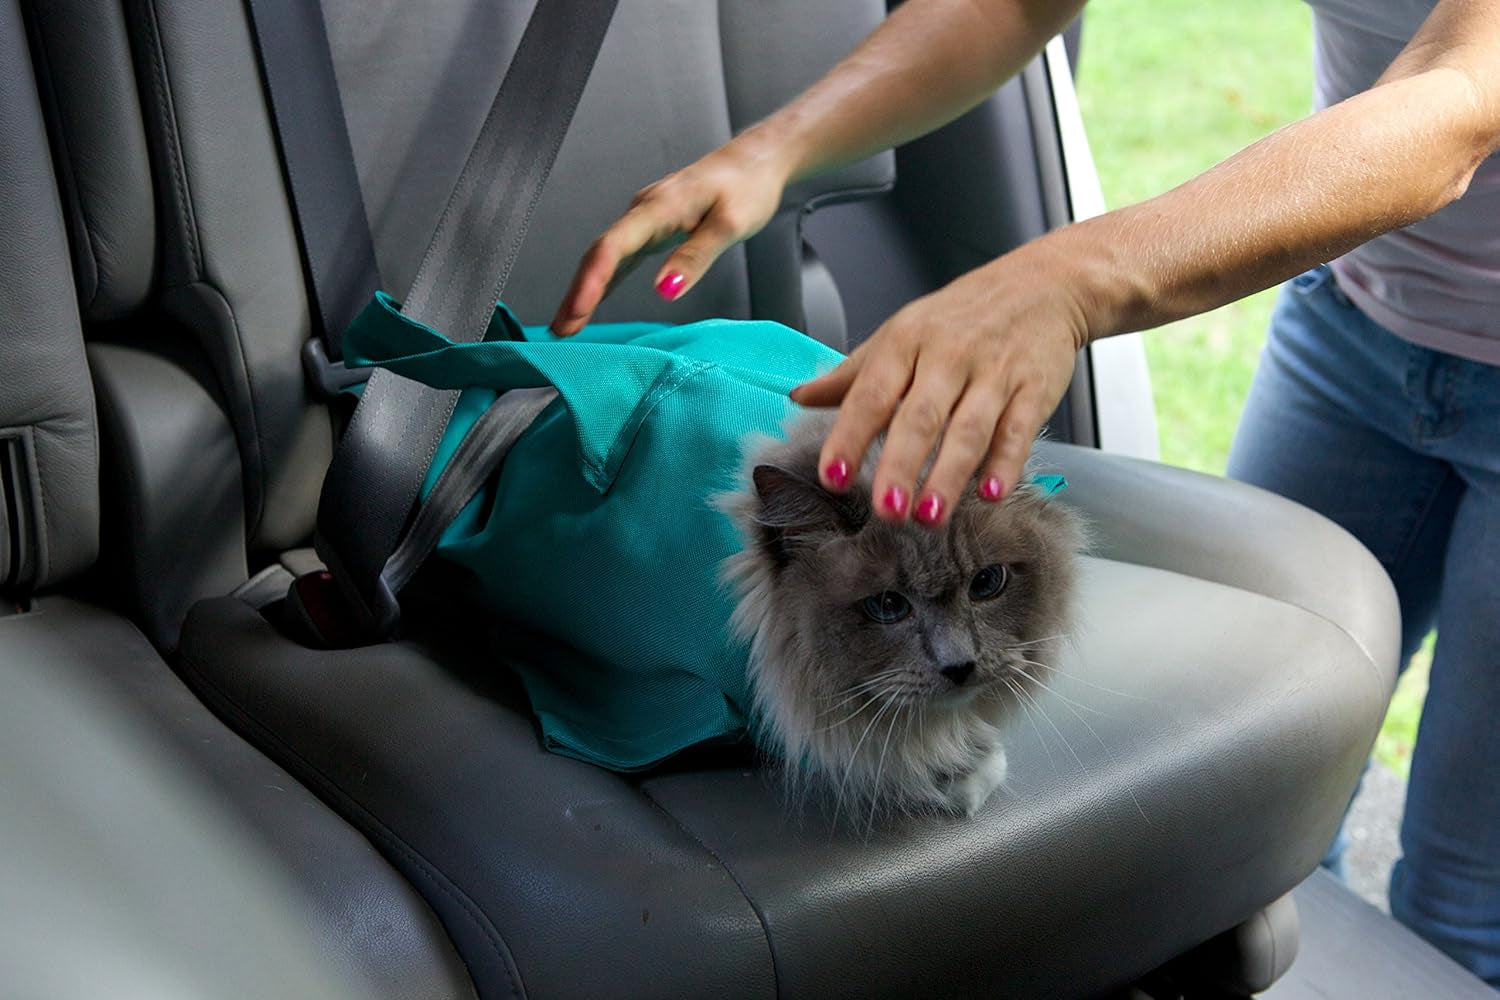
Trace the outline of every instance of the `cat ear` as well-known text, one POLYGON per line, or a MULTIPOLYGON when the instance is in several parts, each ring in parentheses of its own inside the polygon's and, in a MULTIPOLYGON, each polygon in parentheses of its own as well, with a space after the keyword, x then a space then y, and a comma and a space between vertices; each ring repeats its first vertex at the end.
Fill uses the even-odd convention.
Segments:
POLYGON ((849 494, 832 494, 816 481, 776 465, 756 465, 751 476, 761 504, 754 520, 786 537, 820 530, 855 533, 864 525, 865 517, 856 498, 849 494))

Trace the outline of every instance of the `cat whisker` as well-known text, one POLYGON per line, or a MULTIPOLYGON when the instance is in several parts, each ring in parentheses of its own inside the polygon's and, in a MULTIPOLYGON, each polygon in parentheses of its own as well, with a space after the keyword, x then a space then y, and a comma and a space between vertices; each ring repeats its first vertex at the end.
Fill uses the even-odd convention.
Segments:
POLYGON ((898 707, 915 702, 913 695, 920 694, 922 689, 914 685, 901 683, 899 678, 878 690, 871 692, 867 691, 846 699, 839 704, 843 705, 862 695, 869 695, 858 707, 839 720, 816 729, 816 733, 825 733, 843 726, 857 717, 882 698, 887 698, 898 703, 898 707))
POLYGON ((1061 730, 1046 712, 1040 702, 1032 695, 1017 684, 1018 694, 1029 701, 1035 707, 1042 718, 1052 729, 1069 752, 1073 756, 1079 767, 1086 776, 1091 776, 1081 757, 1073 747, 1061 730))
MULTIPOLYGON (((1097 741, 1102 749, 1108 752, 1108 747, 1091 724, 1072 707, 1075 703, 1066 698, 1031 675, 1017 669, 1023 676, 1037 684, 1062 702, 1064 707, 1077 718, 1080 723, 1084 725, 1097 741)), ((1090 711, 1095 711, 1087 706, 1078 705, 1090 711)))
POLYGON ((1009 644, 1009 648, 1014 649, 1020 649, 1029 647, 1033 647, 1060 639, 1070 638, 1070 633, 1058 633, 1053 635, 1035 639, 1021 641, 1009 644))
MULTIPOLYGON (((833 714, 851 703, 856 702, 860 699, 866 699, 858 707, 844 717, 846 721, 868 708, 871 696, 878 697, 886 692, 890 684, 898 684, 898 681, 886 681, 885 687, 873 688, 857 692, 835 704, 813 716, 814 720, 833 714)), ((832 725, 827 728, 832 730, 832 725)))
POLYGON ((875 692, 856 709, 838 721, 817 729, 817 733, 824 733, 840 727, 848 723, 882 698, 891 693, 886 688, 875 692))
POLYGON ((836 828, 843 798, 849 779, 858 760, 859 751, 872 728, 892 705, 893 701, 887 700, 876 712, 861 734, 848 757, 849 763, 842 778, 836 801, 833 824, 836 828))
MULTIPOLYGON (((1071 707, 1074 703, 1043 683, 1038 679, 1022 671, 1024 676, 1043 687, 1064 703, 1064 707, 1069 711, 1084 725, 1099 744, 1101 749, 1107 754, 1113 753, 1090 723, 1075 710, 1071 707)), ((1127 788, 1133 803, 1144 821, 1150 826, 1150 821, 1140 804, 1133 791, 1127 788)), ((1080 704, 1079 707, 1089 708, 1080 704)))
POLYGON ((905 719, 905 725, 902 738, 903 743, 909 744, 911 739, 911 734, 915 721, 914 717, 920 710, 920 706, 912 706, 904 713, 905 719))
MULTIPOLYGON (((898 707, 897 715, 893 715, 888 724, 888 732, 878 759, 873 787, 879 789, 884 763, 900 712, 898 707)), ((870 815, 866 827, 865 836, 867 840, 872 833, 877 809, 878 797, 872 796, 870 815)))
MULTIPOLYGON (((1110 717, 1108 713, 1068 698, 1033 674, 1030 673, 1018 666, 1012 666, 1012 670, 1068 705, 1072 705, 1101 716, 1110 717)), ((1035 666, 1035 662, 1022 659, 1021 662, 1035 666)))
POLYGON ((1071 681, 1085 685, 1115 696, 1145 702, 1151 704, 1163 704, 1157 699, 1153 699, 1107 687, 1090 681, 1051 665, 1030 659, 1020 658, 1021 662, 1031 666, 1039 667, 1051 671, 1056 674, 1068 677, 1071 681))
POLYGON ((1057 770, 1056 761, 1051 752, 1050 745, 1046 740, 1024 698, 1024 692, 1016 682, 1009 677, 1003 677, 1003 681, 1017 697, 1017 702, 1028 719, 1048 757, 1051 768, 1055 774, 1057 770))
MULTIPOLYGON (((1019 697, 1029 700, 1056 734, 1073 757, 1084 774, 1092 779, 1092 775, 1076 751, 1060 730, 1047 714, 1039 702, 1031 695, 1014 682, 1007 678, 1007 682, 1019 697)), ((1153 825, 1133 791, 1127 788, 1128 793, 1138 813, 1148 826, 1153 825)), ((1085 725, 1100 743, 1102 749, 1108 752, 1108 748, 1090 724, 1075 712, 1075 716, 1085 725)), ((1044 749, 1047 744, 1043 741, 1044 749)), ((1027 711, 1028 717, 1031 712, 1027 711)), ((1049 760, 1051 755, 1049 750, 1049 760)))
POLYGON ((870 690, 884 683, 895 679, 905 672, 906 668, 899 667, 889 669, 872 676, 857 684, 835 693, 832 697, 846 696, 835 704, 819 713, 819 717, 832 712, 854 700, 870 690))
MULTIPOLYGON (((854 701, 871 694, 871 688, 866 688, 863 690, 855 692, 847 696, 828 708, 818 713, 816 718, 820 718, 836 711, 854 701)), ((854 713, 857 714, 859 710, 854 713)))
POLYGON ((897 676, 906 669, 899 666, 885 669, 869 676, 835 693, 835 695, 853 692, 870 687, 890 678, 897 676))

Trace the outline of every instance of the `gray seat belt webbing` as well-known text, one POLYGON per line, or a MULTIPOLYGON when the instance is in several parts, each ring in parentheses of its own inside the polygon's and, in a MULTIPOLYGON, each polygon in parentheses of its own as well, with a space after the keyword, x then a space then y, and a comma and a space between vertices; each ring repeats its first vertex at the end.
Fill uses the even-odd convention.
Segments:
POLYGON ((436 547, 443 533, 462 510, 502 464, 514 444, 546 406, 558 397, 555 388, 514 389, 501 395, 471 427, 445 467, 414 517, 409 529, 388 561, 383 574, 391 590, 398 594, 436 547))
MULTIPOLYGON (((539 0, 401 309, 408 316, 460 342, 480 341, 507 279, 615 8, 615 0, 539 0)), ((456 391, 437 391, 381 369, 373 375, 335 452, 319 502, 316 545, 357 621, 352 624, 375 640, 390 635, 400 614, 394 591, 382 573, 399 542, 457 398, 456 391)))
POLYGON ((320 2, 316 0, 249 0, 248 7, 255 33, 259 61, 281 149, 281 156, 301 241, 324 357, 307 359, 310 376, 326 387, 328 360, 340 361, 342 332, 381 286, 373 241, 359 183, 320 2), (323 370, 313 370, 312 361, 320 361, 323 370))

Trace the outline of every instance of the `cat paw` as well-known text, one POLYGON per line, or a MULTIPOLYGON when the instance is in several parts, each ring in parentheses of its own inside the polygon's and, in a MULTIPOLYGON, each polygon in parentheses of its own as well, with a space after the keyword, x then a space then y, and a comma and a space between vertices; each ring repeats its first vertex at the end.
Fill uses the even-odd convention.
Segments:
POLYGON ((989 753, 980 759, 972 770, 951 780, 945 795, 945 806, 952 811, 971 818, 1004 782, 1007 772, 1007 760, 1003 748, 997 746, 989 753))

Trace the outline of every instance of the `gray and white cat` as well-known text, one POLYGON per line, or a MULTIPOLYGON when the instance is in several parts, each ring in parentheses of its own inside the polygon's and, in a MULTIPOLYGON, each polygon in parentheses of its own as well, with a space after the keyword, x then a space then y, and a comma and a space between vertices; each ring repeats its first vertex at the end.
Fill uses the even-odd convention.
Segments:
POLYGON ((834 415, 827 411, 807 411, 789 424, 785 441, 761 438, 749 445, 740 489, 719 499, 720 507, 733 518, 747 544, 723 565, 739 599, 731 626, 750 646, 748 671, 760 743, 780 759, 795 794, 820 788, 836 796, 836 809, 975 812, 1003 782, 1007 771, 1000 724, 1068 627, 1076 559, 1085 539, 1078 515, 1026 484, 998 504, 979 500, 970 486, 944 529, 886 522, 873 516, 869 488, 878 448, 845 494, 828 493, 817 481, 817 457, 834 415))

